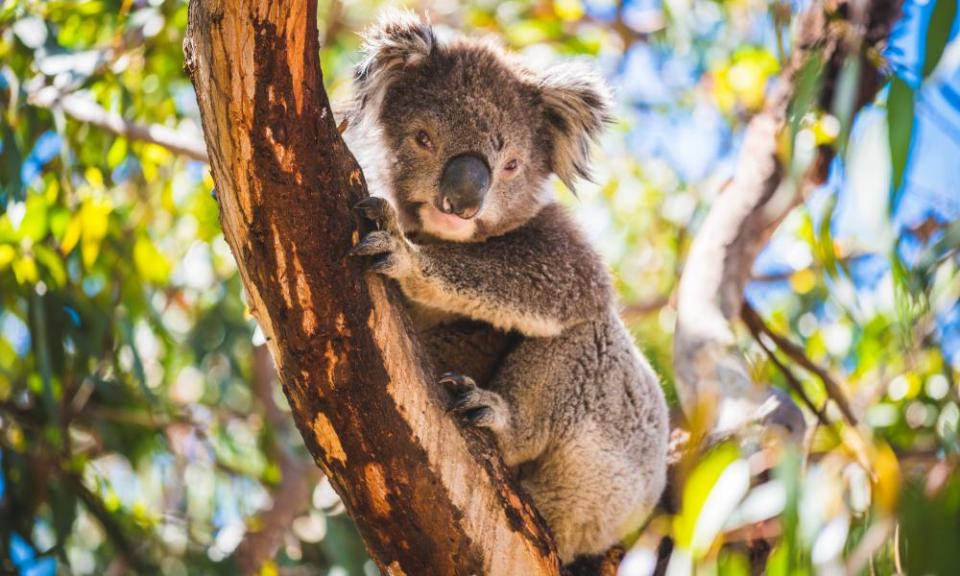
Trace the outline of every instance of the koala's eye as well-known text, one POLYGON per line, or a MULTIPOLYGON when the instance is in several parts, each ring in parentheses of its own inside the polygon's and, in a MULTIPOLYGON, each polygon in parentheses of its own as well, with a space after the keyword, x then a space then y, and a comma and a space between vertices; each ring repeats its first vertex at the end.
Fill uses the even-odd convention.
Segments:
POLYGON ((504 165, 503 169, 508 172, 513 172, 517 170, 519 166, 518 159, 511 159, 504 165))
POLYGON ((417 133, 415 138, 418 145, 422 148, 429 150, 433 150, 433 145, 431 140, 427 132, 423 130, 419 130, 417 133))

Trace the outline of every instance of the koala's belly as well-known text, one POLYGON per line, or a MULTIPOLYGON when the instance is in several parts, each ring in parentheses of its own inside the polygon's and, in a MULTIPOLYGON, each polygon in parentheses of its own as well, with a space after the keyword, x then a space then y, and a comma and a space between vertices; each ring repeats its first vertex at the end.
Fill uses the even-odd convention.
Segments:
POLYGON ((471 377, 481 387, 487 386, 504 358, 515 345, 518 336, 500 331, 486 324, 468 320, 456 320, 451 322, 433 325, 419 332, 420 342, 430 359, 437 376, 447 372, 453 372, 471 377))

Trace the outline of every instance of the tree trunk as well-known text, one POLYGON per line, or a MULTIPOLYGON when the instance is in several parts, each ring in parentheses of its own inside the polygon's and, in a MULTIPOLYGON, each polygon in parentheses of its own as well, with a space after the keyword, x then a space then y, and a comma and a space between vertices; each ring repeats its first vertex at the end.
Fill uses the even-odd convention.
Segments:
POLYGON ((385 574, 558 574, 559 563, 548 534, 532 507, 512 486, 498 457, 480 437, 463 433, 444 412, 442 399, 392 289, 343 256, 361 235, 351 207, 367 194, 362 173, 338 134, 321 79, 315 2, 306 0, 192 0, 185 43, 185 67, 195 87, 220 208, 222 229, 237 261, 252 312, 265 333, 297 425, 315 461, 330 478, 362 534, 369 551, 385 574))

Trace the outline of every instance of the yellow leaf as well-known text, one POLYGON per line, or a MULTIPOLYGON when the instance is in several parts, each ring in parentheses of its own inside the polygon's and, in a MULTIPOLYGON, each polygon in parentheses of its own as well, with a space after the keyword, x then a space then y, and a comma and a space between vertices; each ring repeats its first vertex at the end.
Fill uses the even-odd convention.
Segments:
POLYGON ((91 166, 86 169, 84 174, 87 181, 89 183, 96 189, 103 189, 105 186, 102 172, 96 167, 91 166))
POLYGON ((738 50, 729 61, 713 73, 713 95, 719 107, 729 113, 737 103, 749 110, 756 110, 762 107, 769 78, 779 71, 779 63, 773 54, 763 48, 747 47, 738 50))
POLYGON ((877 442, 875 451, 872 460, 874 471, 874 482, 873 487, 874 501, 878 509, 883 513, 891 515, 895 513, 900 491, 901 477, 898 459, 892 449, 885 442, 877 442))
POLYGON ((812 129, 815 139, 816 145, 833 144, 840 132, 840 123, 834 116, 827 114, 821 114, 813 124, 812 129))
POLYGON ((84 202, 80 212, 81 230, 81 254, 84 265, 88 268, 92 266, 98 257, 101 243, 107 232, 109 220, 109 215, 113 208, 108 199, 91 199, 84 202))
POLYGON ((82 228, 82 216, 78 213, 71 218, 63 237, 60 246, 64 254, 69 254, 80 240, 82 228))
POLYGON ((32 256, 27 255, 13 261, 12 266, 17 282, 22 285, 27 284, 32 284, 36 283, 39 277, 36 262, 32 256))
POLYGON ((803 269, 796 272, 790 276, 790 285, 797 294, 805 294, 811 291, 816 285, 817 278, 813 271, 809 269, 803 269))
POLYGON ((554 10, 556 14, 561 20, 570 21, 576 21, 582 18, 585 12, 583 4, 578 0, 554 0, 554 10))
POLYGON ((16 250, 12 246, 8 245, 0 245, 0 270, 4 269, 15 259, 16 255, 16 250))
POLYGON ((172 267, 169 261, 156 247, 148 238, 142 236, 136 240, 134 248, 134 262, 139 273, 145 280, 159 284, 165 283, 169 277, 172 267))

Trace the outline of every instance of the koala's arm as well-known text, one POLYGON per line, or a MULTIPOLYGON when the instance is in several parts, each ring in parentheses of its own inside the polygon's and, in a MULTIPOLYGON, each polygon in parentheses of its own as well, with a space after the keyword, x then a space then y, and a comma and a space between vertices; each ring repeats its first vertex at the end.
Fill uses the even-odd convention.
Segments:
POLYGON ((558 205, 548 205, 532 220, 513 232, 481 242, 411 245, 404 242, 376 269, 396 279, 407 297, 426 306, 463 315, 506 331, 515 330, 526 336, 539 337, 555 336, 570 326, 600 317, 606 313, 611 299, 610 280, 602 261, 583 237, 566 211, 558 205))

